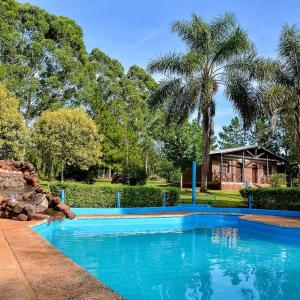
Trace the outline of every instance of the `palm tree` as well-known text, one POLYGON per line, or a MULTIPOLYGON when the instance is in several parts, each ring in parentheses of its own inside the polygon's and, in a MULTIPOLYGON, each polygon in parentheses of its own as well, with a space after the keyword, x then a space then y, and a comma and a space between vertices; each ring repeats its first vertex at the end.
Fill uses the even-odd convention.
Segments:
POLYGON ((277 121, 280 115, 292 115, 294 120, 295 135, 296 137, 295 142, 296 144, 297 154, 298 176, 300 177, 300 32, 296 26, 284 26, 281 32, 279 46, 278 56, 277 60, 266 60, 260 65, 265 65, 258 74, 255 74, 260 83, 261 95, 261 101, 264 113, 266 113, 271 117, 273 130, 275 131, 277 121))
POLYGON ((215 95, 221 84, 225 87, 226 94, 242 117, 247 126, 254 120, 256 109, 256 93, 250 82, 252 76, 248 67, 255 58, 255 53, 246 33, 237 24, 235 17, 232 13, 227 13, 223 16, 219 17, 208 23, 204 22, 199 16, 193 14, 190 21, 177 21, 173 23, 172 30, 185 42, 187 49, 186 53, 170 53, 153 60, 148 64, 148 70, 153 73, 157 72, 166 75, 165 79, 160 82, 160 87, 150 100, 150 105, 164 105, 167 111, 167 121, 174 120, 180 123, 197 111, 198 120, 202 127, 202 153, 203 159, 201 167, 201 190, 205 191, 207 187, 207 176, 209 168, 209 155, 213 130, 213 122, 215 114, 215 95))

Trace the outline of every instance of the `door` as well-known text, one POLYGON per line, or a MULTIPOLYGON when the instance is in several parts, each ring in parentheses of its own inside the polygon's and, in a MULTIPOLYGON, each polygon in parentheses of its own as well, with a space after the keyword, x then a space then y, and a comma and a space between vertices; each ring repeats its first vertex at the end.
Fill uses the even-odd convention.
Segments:
POLYGON ((237 163, 236 166, 236 181, 238 182, 242 182, 242 165, 241 163, 237 163))
POLYGON ((257 183, 258 181, 258 170, 257 165, 252 165, 252 181, 253 183, 257 183))

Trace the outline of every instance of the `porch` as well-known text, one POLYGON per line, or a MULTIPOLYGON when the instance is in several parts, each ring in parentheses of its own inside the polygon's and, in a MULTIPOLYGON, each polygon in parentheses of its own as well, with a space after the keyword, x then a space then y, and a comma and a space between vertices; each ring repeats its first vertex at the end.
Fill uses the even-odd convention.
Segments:
POLYGON ((263 187, 270 186, 268 179, 270 175, 278 172, 285 173, 285 160, 271 152, 263 148, 256 146, 252 146, 248 147, 243 147, 211 151, 210 156, 210 171, 208 177, 208 181, 210 186, 223 190, 238 190, 246 186, 249 187, 263 187))

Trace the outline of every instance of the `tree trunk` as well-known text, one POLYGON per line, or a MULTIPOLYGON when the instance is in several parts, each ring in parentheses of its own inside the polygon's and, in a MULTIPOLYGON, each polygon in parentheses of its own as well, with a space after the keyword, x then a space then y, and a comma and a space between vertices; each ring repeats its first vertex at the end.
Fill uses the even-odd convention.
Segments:
POLYGON ((145 170, 147 174, 148 172, 148 157, 146 154, 145 165, 145 170))
POLYGON ((108 169, 108 179, 111 180, 112 176, 112 171, 110 167, 108 169))
POLYGON ((183 174, 181 171, 180 178, 180 188, 182 192, 183 189, 183 174))
POLYGON ((61 163, 61 182, 65 181, 64 180, 64 165, 65 164, 61 163))
POLYGON ((212 122, 212 118, 210 110, 210 108, 206 108, 202 113, 202 154, 201 175, 201 185, 200 190, 203 192, 207 191, 207 180, 209 169, 210 156, 209 156, 211 144, 212 122))
POLYGON ((297 157, 298 175, 299 179, 300 177, 300 95, 298 95, 297 103, 296 108, 295 114, 296 122, 296 135, 297 153, 297 157))

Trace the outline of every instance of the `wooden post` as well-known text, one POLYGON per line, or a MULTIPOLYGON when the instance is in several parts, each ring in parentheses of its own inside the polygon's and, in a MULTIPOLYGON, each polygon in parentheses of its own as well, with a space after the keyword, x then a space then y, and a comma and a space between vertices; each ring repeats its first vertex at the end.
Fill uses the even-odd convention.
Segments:
POLYGON ((268 154, 267 155, 267 179, 269 176, 269 167, 268 154))
POLYGON ((245 180, 244 168, 245 162, 244 154, 244 151, 243 150, 242 161, 242 180, 243 184, 245 180))
POLYGON ((222 178, 223 172, 223 156, 221 152, 221 157, 220 162, 221 166, 220 164, 220 182, 222 182, 222 180, 223 176, 222 178))

